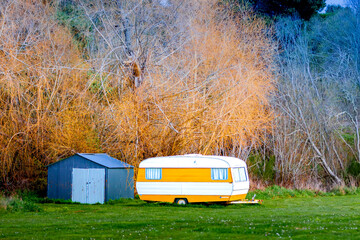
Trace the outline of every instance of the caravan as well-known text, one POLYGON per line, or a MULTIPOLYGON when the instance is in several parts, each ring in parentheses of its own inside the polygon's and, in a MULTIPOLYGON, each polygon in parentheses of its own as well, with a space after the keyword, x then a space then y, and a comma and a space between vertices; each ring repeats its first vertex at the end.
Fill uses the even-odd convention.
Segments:
POLYGON ((212 156, 193 154, 185 155, 162 157, 158 157, 147 159, 141 162, 138 170, 136 188, 141 200, 149 201, 174 202, 180 204, 203 202, 230 202, 245 199, 247 193, 249 189, 249 180, 246 163, 242 160, 232 157, 212 156))

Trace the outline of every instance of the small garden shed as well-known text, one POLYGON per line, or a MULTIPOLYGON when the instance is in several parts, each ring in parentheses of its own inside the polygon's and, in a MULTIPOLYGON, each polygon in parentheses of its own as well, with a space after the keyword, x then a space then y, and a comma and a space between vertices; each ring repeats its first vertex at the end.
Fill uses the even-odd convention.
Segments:
POLYGON ((109 200, 115 200, 121 198, 134 198, 134 167, 117 159, 113 158, 106 154, 83 154, 78 153, 70 157, 59 161, 48 166, 48 198, 57 199, 71 200, 75 202, 86 203, 103 203, 109 200))

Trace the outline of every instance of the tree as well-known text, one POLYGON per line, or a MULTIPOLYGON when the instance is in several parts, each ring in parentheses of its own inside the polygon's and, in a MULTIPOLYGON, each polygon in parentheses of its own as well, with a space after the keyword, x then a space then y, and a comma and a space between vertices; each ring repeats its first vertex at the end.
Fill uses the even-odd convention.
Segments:
POLYGON ((197 153, 227 155, 246 157, 249 152, 261 139, 265 130, 269 128, 272 117, 268 100, 273 88, 273 59, 275 48, 265 22, 244 11, 241 16, 236 17, 217 5, 217 1, 107 1, 65 0, 61 4, 78 3, 76 13, 83 15, 78 23, 86 23, 83 31, 72 31, 64 26, 64 17, 61 25, 54 21, 55 11, 59 11, 61 5, 41 3, 35 0, 13 0, 0 3, 2 22, 0 37, 0 161, 1 185, 8 189, 45 185, 46 165, 77 152, 106 152, 135 166, 146 157, 187 153, 197 153), (70 33, 79 33, 86 44, 79 44, 79 38, 73 38, 70 33), (141 84, 136 85, 136 77, 141 77, 141 84))
POLYGON ((176 45, 169 46, 166 42, 157 46, 156 52, 151 52, 152 59, 147 62, 147 69, 142 86, 134 91, 125 92, 115 104, 113 112, 107 112, 108 136, 109 140, 103 148, 109 151, 121 149, 123 158, 131 159, 135 166, 145 157, 191 153, 216 154, 246 157, 250 150, 259 142, 264 130, 268 128, 272 118, 269 109, 268 97, 273 89, 273 55, 275 49, 268 30, 263 21, 246 12, 240 17, 228 18, 230 13, 217 6, 215 1, 184 1, 177 9, 177 17, 167 24, 169 29, 176 30, 176 45), (168 54, 156 55, 157 52, 168 54))
POLYGON ((298 14, 303 20, 308 20, 315 14, 320 10, 325 7, 325 0, 267 0, 249 0, 249 1, 253 7, 254 11, 267 15, 271 17, 276 16, 282 16, 298 14))
POLYGON ((359 101, 360 97, 359 86, 359 37, 358 16, 350 9, 341 9, 324 19, 314 19, 305 23, 299 20, 289 19, 281 19, 277 24, 277 35, 282 51, 279 57, 280 70, 279 74, 278 95, 274 102, 275 110, 278 114, 273 134, 274 140, 273 145, 279 174, 284 179, 293 179, 295 184, 299 184, 302 179, 307 179, 311 176, 318 179, 329 178, 336 184, 348 183, 356 184, 359 173, 355 173, 352 169, 353 163, 359 162, 359 101))
POLYGON ((96 143, 87 140, 94 135, 91 116, 93 112, 88 101, 83 100, 87 97, 87 87, 82 81, 86 76, 86 71, 82 71, 86 66, 80 57, 80 53, 74 45, 71 35, 68 31, 53 20, 53 10, 50 5, 44 5, 36 0, 29 0, 15 1, 1 1, 0 6, 0 11, 2 19, 2 29, 0 33, 0 133, 0 186, 9 190, 20 187, 27 188, 35 187, 40 190, 44 189, 46 182, 46 166, 60 158, 76 152, 98 151, 96 143))
POLYGON ((148 61, 150 57, 162 58, 169 54, 177 44, 178 38, 177 39, 179 29, 175 29, 174 23, 177 17, 177 11, 182 2, 175 2, 171 4, 166 4, 161 1, 153 1, 147 0, 143 1, 107 0, 97 0, 93 1, 81 0, 76 1, 62 1, 58 8, 60 18, 65 25, 72 29, 76 38, 84 43, 87 56, 95 71, 94 76, 99 76, 110 80, 109 75, 126 76, 117 79, 121 81, 119 91, 127 90, 129 86, 132 89, 140 86, 143 78, 143 74, 146 70, 148 61), (162 49, 161 53, 158 49, 162 49), (133 74, 135 69, 136 74, 133 74))

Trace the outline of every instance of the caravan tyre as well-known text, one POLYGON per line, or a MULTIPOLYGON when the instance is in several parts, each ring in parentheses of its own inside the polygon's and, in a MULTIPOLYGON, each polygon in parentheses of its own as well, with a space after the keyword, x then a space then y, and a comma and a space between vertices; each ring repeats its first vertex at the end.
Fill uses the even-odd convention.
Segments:
POLYGON ((187 200, 188 199, 177 199, 176 202, 177 204, 182 205, 186 205, 188 203, 187 200))

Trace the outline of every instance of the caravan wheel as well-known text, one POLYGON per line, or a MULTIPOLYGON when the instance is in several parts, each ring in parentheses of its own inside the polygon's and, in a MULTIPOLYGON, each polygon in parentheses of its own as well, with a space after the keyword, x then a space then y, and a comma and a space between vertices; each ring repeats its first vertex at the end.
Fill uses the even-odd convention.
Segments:
POLYGON ((184 199, 176 199, 176 203, 180 205, 186 205, 188 202, 186 198, 184 199))

